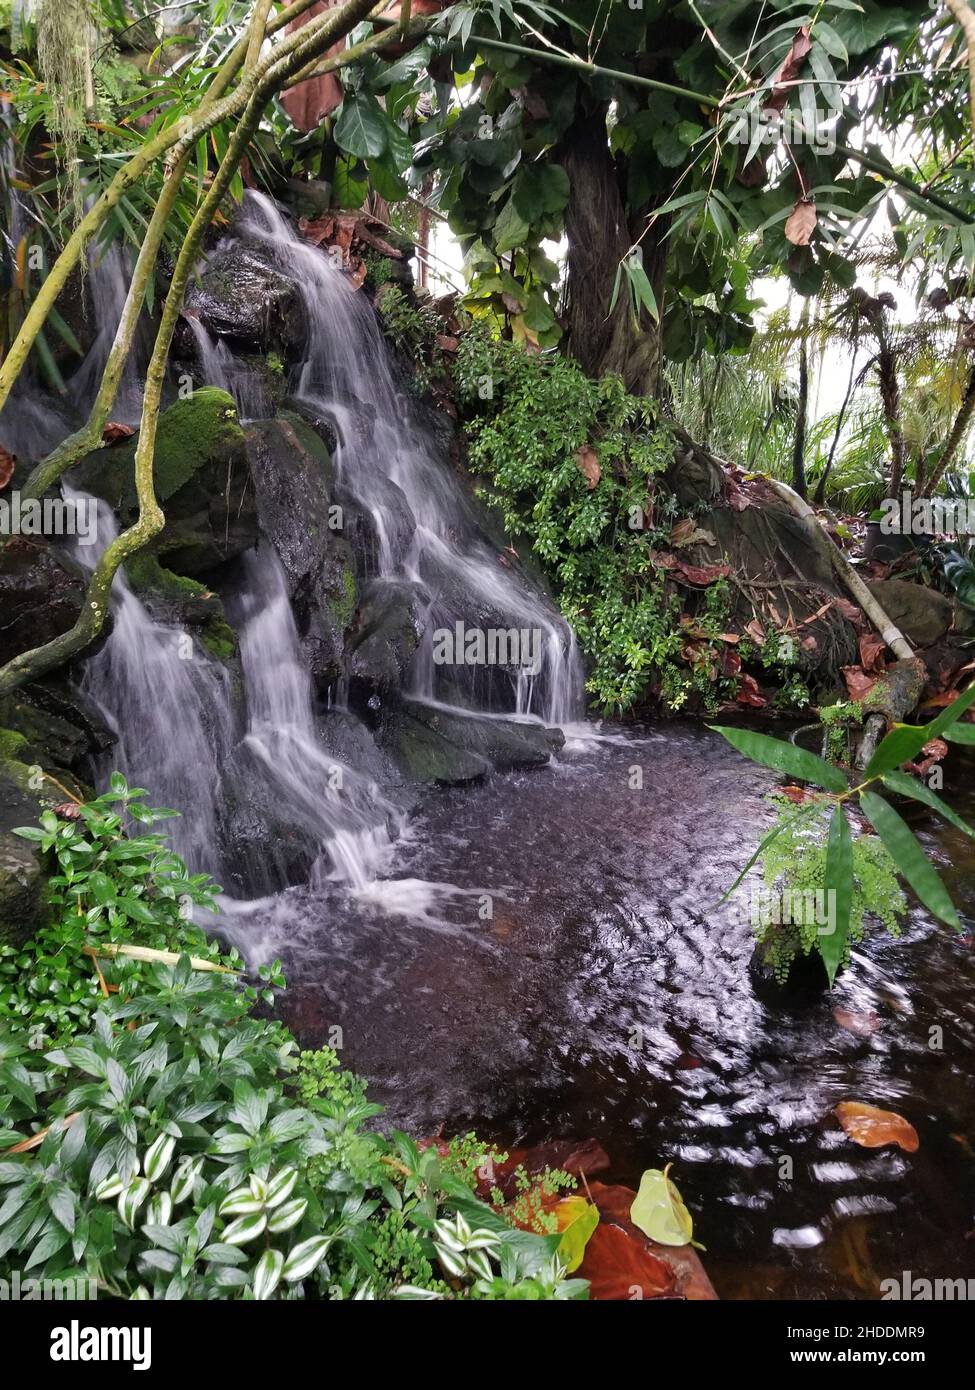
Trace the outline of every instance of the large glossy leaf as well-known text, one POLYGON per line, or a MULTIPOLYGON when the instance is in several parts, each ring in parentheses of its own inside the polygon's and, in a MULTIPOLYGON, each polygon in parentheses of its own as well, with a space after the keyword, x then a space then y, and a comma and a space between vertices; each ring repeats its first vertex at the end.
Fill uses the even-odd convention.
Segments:
POLYGON ((720 726, 708 726, 720 734, 739 751, 754 762, 834 792, 844 792, 848 790, 847 778, 840 770, 816 755, 791 743, 747 730, 720 726))
POLYGON ((940 877, 929 861, 923 849, 903 819, 887 802, 874 793, 866 791, 861 794, 861 806, 890 853, 898 870, 906 879, 922 903, 941 920, 961 931, 961 926, 957 912, 940 877))
POLYGON ((884 784, 891 790, 921 802, 933 809, 951 824, 975 840, 975 830, 965 821, 941 798, 923 782, 909 775, 895 771, 889 771, 883 778, 884 784))
POLYGON ((962 724, 958 723, 945 730, 942 735, 946 740, 960 745, 975 746, 975 724, 969 723, 962 724))
POLYGON ((378 158, 386 150, 388 139, 387 118, 375 98, 364 94, 346 94, 334 130, 334 138, 339 147, 352 155, 362 158, 378 158))
POLYGON ((828 904, 831 909, 831 931, 819 936, 819 949, 827 970, 831 987, 844 957, 849 934, 851 905, 853 892, 853 864, 851 835, 843 806, 837 804, 832 815, 827 844, 825 883, 828 904))

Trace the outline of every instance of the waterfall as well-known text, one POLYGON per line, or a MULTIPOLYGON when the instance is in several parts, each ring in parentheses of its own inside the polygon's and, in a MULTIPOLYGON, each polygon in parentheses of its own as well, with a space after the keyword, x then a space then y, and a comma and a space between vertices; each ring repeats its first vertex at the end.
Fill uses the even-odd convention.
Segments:
POLYGON ((257 373, 234 356, 224 341, 212 335, 194 314, 187 313, 183 316, 195 340, 203 384, 221 388, 234 398, 240 419, 245 421, 263 418, 269 411, 267 394, 257 373))
MULTIPOLYGON (((175 848, 192 869, 220 874, 224 865, 219 819, 222 770, 233 742, 233 719, 229 674, 224 666, 208 659, 185 629, 155 620, 132 590, 121 568, 112 587, 112 634, 98 652, 86 661, 80 687, 119 740, 110 756, 111 766, 124 774, 130 782, 148 788, 153 803, 180 810, 180 817, 172 821, 168 832, 175 848)), ((118 533, 114 515, 106 504, 98 502, 98 544, 77 549, 78 560, 90 569, 118 533)), ((78 497, 65 483, 65 495, 78 497)))
POLYGON ((430 649, 432 631, 466 621, 537 632, 541 652, 540 671, 510 670, 511 690, 501 703, 471 669, 451 668, 453 679, 464 684, 462 705, 562 725, 581 717, 584 703, 582 667, 569 626, 515 570, 506 567, 479 527, 465 492, 419 420, 415 401, 397 388, 389 353, 368 300, 350 285, 331 257, 302 239, 269 198, 249 191, 234 231, 271 254, 276 265, 295 280, 304 302, 308 327, 306 352, 295 379, 296 398, 332 422, 337 438, 335 459, 341 483, 371 517, 378 541, 378 569, 381 579, 419 586, 429 603, 424 646, 415 665, 414 697, 457 706, 452 690, 444 688, 430 649))
POLYGON ((271 546, 265 544, 246 558, 241 655, 246 694, 247 724, 244 747, 257 762, 270 788, 279 815, 310 832, 323 848, 312 879, 329 876, 362 890, 371 881, 391 844, 389 827, 401 828, 402 814, 382 796, 377 785, 329 755, 323 745, 315 720, 311 678, 301 663, 300 642, 292 613, 283 569, 271 546))
MULTIPOLYGON (((239 679, 207 654, 191 632, 149 610, 119 573, 113 591, 113 631, 84 667, 83 690, 118 736, 113 764, 158 801, 183 813, 173 824, 174 844, 193 870, 206 869, 232 884, 240 901, 226 903, 228 911, 246 921, 264 917, 286 884, 341 885, 359 900, 442 928, 442 909, 458 892, 447 885, 384 877, 392 852, 405 827, 405 814, 377 784, 382 759, 366 729, 341 704, 342 682, 332 692, 332 712, 323 717, 303 655, 284 567, 267 538, 240 561, 227 611, 240 636, 239 679), (332 748, 339 726, 356 730, 337 759, 332 748)), ((325 254, 301 239, 267 198, 249 192, 233 233, 262 248, 299 287, 308 321, 304 360, 294 368, 292 388, 298 404, 333 427, 337 484, 373 524, 366 578, 405 588, 418 606, 423 632, 404 697, 464 715, 569 725, 583 714, 582 670, 572 633, 550 602, 499 553, 422 419, 417 403, 401 391, 372 307, 325 254), (466 623, 537 633, 537 661, 500 662, 493 672, 461 663, 437 664, 432 633, 466 623)), ((256 374, 189 314, 203 377, 234 393, 241 415, 263 412, 256 374)), ((107 350, 112 314, 99 291, 99 331, 85 371, 107 350)), ((89 566, 115 534, 114 517, 102 507, 98 542, 81 557, 89 566)), ((122 267, 109 260, 97 275, 104 287, 122 267)))

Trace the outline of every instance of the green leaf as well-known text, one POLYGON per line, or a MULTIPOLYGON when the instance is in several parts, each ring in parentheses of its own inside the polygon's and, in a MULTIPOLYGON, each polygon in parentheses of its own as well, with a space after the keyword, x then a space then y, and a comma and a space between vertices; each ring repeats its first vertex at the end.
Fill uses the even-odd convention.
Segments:
POLYGON ((740 752, 753 761, 767 767, 834 792, 846 792, 848 788, 847 778, 839 769, 811 752, 784 741, 746 730, 719 726, 707 726, 720 734, 740 752))
POLYGON ((896 725, 879 744, 864 770, 863 779, 869 780, 912 760, 932 737, 927 726, 896 725))
POLYGON ((359 158, 377 158, 383 154, 388 144, 387 117, 374 97, 360 93, 347 93, 333 131, 335 141, 341 149, 359 158))
POLYGON ((831 820, 827 844, 825 879, 826 901, 831 913, 831 930, 818 936, 819 951, 826 966, 831 987, 844 957, 849 934, 851 905, 853 893, 853 856, 852 839, 843 805, 836 805, 831 820))
POLYGON ((927 727, 929 739, 940 736, 953 726, 961 716, 975 701, 975 682, 973 682, 954 702, 941 712, 927 727))
POLYGON ((693 1221, 676 1187, 668 1178, 669 1164, 664 1170, 650 1169, 642 1174, 639 1190, 630 1208, 630 1218, 634 1225, 657 1243, 672 1246, 682 1246, 691 1242, 693 1233, 693 1221))
POLYGON ((283 1277, 288 1282, 295 1282, 308 1276, 318 1267, 328 1250, 332 1237, 328 1236, 315 1236, 299 1244, 289 1254, 283 1268, 283 1277))
POLYGON ((258 1263, 255 1271, 253 1287, 255 1299, 261 1301, 269 1299, 279 1284, 284 1266, 284 1256, 280 1251, 273 1249, 268 1249, 264 1253, 258 1263))
POLYGON ((513 197, 508 200, 497 219, 494 228, 494 239, 496 252, 500 255, 512 250, 524 243, 531 229, 517 208, 513 197))
POLYGON ((568 1273, 574 1272, 582 1264, 588 1242, 598 1225, 601 1218, 597 1207, 583 1196, 571 1196, 566 1198, 559 1204, 561 1208, 572 1207, 572 1215, 568 1223, 561 1227, 561 1236, 558 1253, 568 1273))
POLYGON ((966 746, 975 746, 975 723, 957 724, 943 732, 943 736, 947 741, 966 746))
POLYGON ((247 1243, 254 1239, 263 1232, 267 1223, 266 1214, 262 1211, 256 1213, 242 1216, 228 1226, 222 1234, 222 1243, 235 1246, 247 1243))
POLYGON ((893 791, 919 801, 934 810, 951 824, 975 840, 975 830, 965 821, 941 798, 923 782, 907 774, 891 770, 883 778, 884 784, 893 791))
POLYGON ((897 869, 906 879, 922 903, 938 918, 959 931, 961 927, 957 912, 940 877, 928 860, 923 849, 906 823, 890 805, 874 793, 865 790, 860 797, 860 805, 891 855, 897 869))

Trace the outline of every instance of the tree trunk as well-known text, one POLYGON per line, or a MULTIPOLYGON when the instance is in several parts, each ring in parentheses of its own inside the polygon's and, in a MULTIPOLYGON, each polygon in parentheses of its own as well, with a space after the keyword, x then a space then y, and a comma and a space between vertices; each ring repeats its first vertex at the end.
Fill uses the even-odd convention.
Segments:
POLYGON ((807 484, 805 466, 805 459, 808 413, 809 379, 808 344, 807 335, 809 312, 809 300, 804 304, 800 341, 799 376, 799 388, 792 465, 792 488, 804 502, 807 498, 807 484))
MULTIPOLYGON (((662 367, 661 328, 645 310, 635 316, 625 284, 621 282, 615 305, 610 308, 620 263, 635 245, 647 222, 643 211, 628 224, 619 169, 608 144, 605 104, 590 107, 580 98, 574 122, 564 137, 560 162, 569 176, 570 188, 565 227, 568 244, 567 275, 563 305, 568 324, 566 348, 592 378, 618 373, 630 391, 639 395, 659 395, 662 367)), ((662 315, 666 250, 662 242, 668 224, 663 218, 639 241, 644 266, 662 315)))

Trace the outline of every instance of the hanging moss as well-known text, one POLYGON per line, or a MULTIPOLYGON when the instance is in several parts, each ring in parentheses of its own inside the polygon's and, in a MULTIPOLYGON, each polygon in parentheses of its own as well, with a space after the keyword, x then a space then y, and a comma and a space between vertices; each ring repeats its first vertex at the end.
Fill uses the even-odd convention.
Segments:
POLYGON ((38 64, 51 104, 50 124, 53 132, 62 142, 62 158, 67 177, 68 197, 65 201, 71 208, 74 223, 80 221, 83 210, 83 195, 79 169, 78 150, 85 123, 85 112, 94 99, 91 40, 94 31, 89 0, 41 0, 36 17, 38 64))

